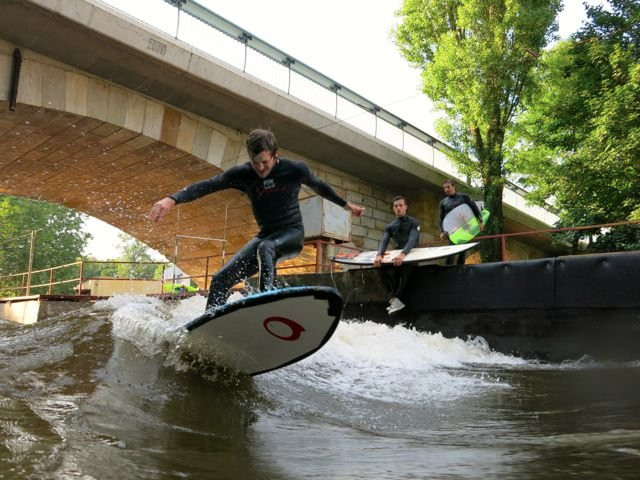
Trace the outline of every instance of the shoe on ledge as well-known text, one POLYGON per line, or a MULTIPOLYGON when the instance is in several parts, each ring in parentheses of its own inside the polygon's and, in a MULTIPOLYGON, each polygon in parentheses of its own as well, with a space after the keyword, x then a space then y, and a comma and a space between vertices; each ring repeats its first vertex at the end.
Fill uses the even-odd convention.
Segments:
POLYGON ((395 298, 391 299, 389 307, 387 309, 388 313, 391 314, 401 310, 405 308, 405 304, 400 301, 399 299, 394 297, 395 298))

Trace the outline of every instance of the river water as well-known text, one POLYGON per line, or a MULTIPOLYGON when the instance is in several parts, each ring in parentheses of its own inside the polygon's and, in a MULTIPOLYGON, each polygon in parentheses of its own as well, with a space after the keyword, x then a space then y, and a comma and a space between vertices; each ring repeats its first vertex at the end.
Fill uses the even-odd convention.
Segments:
POLYGON ((121 296, 26 327, 0 320, 0 478, 5 479, 429 479, 635 479, 640 477, 640 363, 602 364, 584 359, 563 364, 541 364, 492 352, 482 339, 449 339, 399 326, 394 328, 370 322, 342 321, 332 339, 316 354, 292 366, 252 378, 231 375, 186 355, 181 337, 174 329, 204 310, 204 298, 196 297, 172 304, 145 297, 121 296))

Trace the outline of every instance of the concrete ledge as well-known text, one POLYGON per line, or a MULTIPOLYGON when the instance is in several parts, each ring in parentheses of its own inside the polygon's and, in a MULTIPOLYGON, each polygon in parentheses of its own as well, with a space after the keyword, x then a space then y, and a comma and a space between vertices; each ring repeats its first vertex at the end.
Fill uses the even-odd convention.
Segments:
POLYGON ((32 296, 27 296, 7 298, 0 298, 0 316, 10 321, 22 324, 32 324, 45 318, 70 311, 77 308, 79 303, 92 303, 98 300, 107 298, 108 297, 61 295, 34 295, 32 296))
POLYGON ((39 302, 39 296, 27 296, 23 297, 17 297, 9 299, 0 299, 0 311, 2 317, 10 321, 23 324, 33 324, 38 320, 40 303, 39 302))

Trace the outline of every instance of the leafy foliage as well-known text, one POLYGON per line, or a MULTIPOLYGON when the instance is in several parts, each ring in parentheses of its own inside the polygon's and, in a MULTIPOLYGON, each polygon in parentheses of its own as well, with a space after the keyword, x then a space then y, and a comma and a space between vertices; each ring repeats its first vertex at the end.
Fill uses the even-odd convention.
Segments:
POLYGON ((83 278, 118 278, 117 265, 118 260, 115 260, 99 261, 92 258, 88 258, 83 265, 83 278))
MULTIPOLYGON (((0 276, 27 271, 29 266, 31 231, 35 231, 32 270, 43 269, 75 262, 79 259, 90 235, 82 231, 83 219, 81 214, 63 206, 41 201, 4 195, 0 195, 0 276)), ((54 281, 60 281, 77 277, 79 268, 68 268, 56 271, 54 281)), ((49 283, 49 272, 33 276, 31 284, 49 283)), ((74 284, 63 284, 57 288, 60 293, 68 293, 73 291, 74 284)), ((23 294, 25 291, 15 290, 12 294, 23 294)), ((46 293, 46 291, 36 291, 32 293, 46 293)), ((18 284, 22 280, 17 277, 18 284)))
POLYGON ((640 250, 640 226, 636 225, 624 225, 613 229, 603 234, 597 236, 590 245, 590 251, 595 252, 607 252, 625 250, 640 250))
MULTIPOLYGON (((589 22, 569 40, 558 45, 544 56, 536 71, 537 89, 526 103, 527 111, 519 120, 508 143, 512 155, 511 168, 523 173, 521 181, 533 188, 530 199, 538 203, 552 199, 558 210, 562 225, 583 225, 607 223, 626 220, 640 220, 640 2, 636 0, 610 0, 610 11, 602 7, 587 8, 589 22)), ((592 245, 595 250, 607 245, 613 249, 638 248, 637 228, 604 231, 592 245), (618 239, 612 243, 607 237, 618 239)))
MULTIPOLYGON (((506 174, 503 149, 505 136, 512 123, 531 84, 530 73, 537 60, 538 54, 551 38, 556 28, 554 20, 561 6, 561 0, 406 0, 398 13, 402 20, 395 33, 397 43, 405 57, 422 70, 423 90, 448 117, 438 125, 439 132, 457 150, 449 154, 463 174, 481 183, 486 207, 493 213, 487 229, 486 233, 501 233, 503 227, 502 196, 506 174)), ((499 246, 497 241, 483 247, 483 259, 494 260, 499 259, 499 246)))
POLYGON ((85 263, 84 277, 100 277, 119 278, 142 279, 158 279, 162 277, 163 266, 151 257, 148 247, 131 236, 124 234, 118 234, 122 253, 119 258, 108 261, 95 262, 89 261, 85 263))
POLYGON ((133 263, 127 263, 119 264, 117 268, 118 277, 123 278, 154 278, 157 272, 158 265, 151 263, 139 263, 142 262, 153 262, 146 245, 127 235, 119 235, 122 246, 122 252, 121 261, 133 263))

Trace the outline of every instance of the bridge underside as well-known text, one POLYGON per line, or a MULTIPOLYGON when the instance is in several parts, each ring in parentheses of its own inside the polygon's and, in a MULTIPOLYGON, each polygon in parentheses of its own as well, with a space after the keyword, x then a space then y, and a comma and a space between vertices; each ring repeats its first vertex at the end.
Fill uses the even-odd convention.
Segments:
MULTIPOLYGON (((217 193, 192 203, 181 205, 158 225, 148 221, 147 215, 152 204, 158 199, 192 182, 218 174, 220 169, 174 147, 132 131, 102 121, 65 112, 18 104, 16 111, 10 111, 7 102, 0 101, 0 193, 42 200, 64 205, 102 220, 126 232, 172 259, 174 254, 176 234, 225 239, 227 255, 234 252, 256 233, 256 228, 247 199, 238 192, 231 190, 217 193)), ((221 255, 222 245, 218 242, 181 239, 179 243, 178 262, 180 267, 194 276, 205 274, 205 259, 185 262, 180 259, 221 255)), ((208 270, 218 269, 221 259, 215 259, 208 270)))

